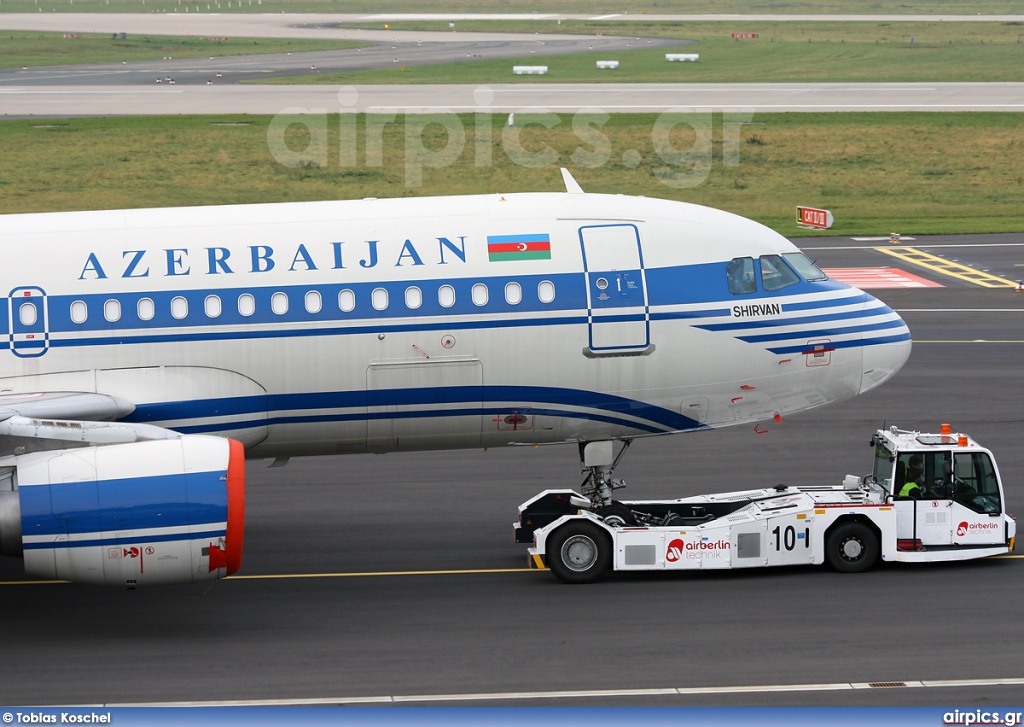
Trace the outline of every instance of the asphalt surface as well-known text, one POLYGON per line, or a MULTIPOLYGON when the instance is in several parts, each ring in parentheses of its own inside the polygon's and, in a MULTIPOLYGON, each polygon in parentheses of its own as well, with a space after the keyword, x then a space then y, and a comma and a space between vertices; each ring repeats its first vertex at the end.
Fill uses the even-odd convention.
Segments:
MULTIPOLYGON (((59 584, 20 584, 20 561, 0 559, 4 632, 0 704, 317 700, 334 703, 460 695, 438 703, 577 705, 1012 705, 1021 702, 1024 558, 919 567, 889 565, 855 576, 812 567, 742 572, 616 575, 589 586, 564 586, 547 573, 523 570, 526 548, 511 542, 516 505, 546 487, 575 486, 580 480, 573 446, 552 447, 296 459, 282 469, 249 462, 246 547, 242 577, 204 587, 175 587, 130 592, 59 584), (908 687, 867 687, 878 682, 904 682, 908 687)), ((875 249, 883 243, 827 238, 798 241, 824 268, 896 266, 945 287, 871 290, 905 317, 916 341, 905 370, 883 386, 849 402, 795 416, 757 436, 750 427, 636 441, 617 473, 628 481, 627 497, 646 499, 776 484, 839 483, 847 473, 864 474, 871 466, 870 435, 884 424, 931 431, 948 421, 995 451, 1011 511, 1024 509, 1024 449, 1019 446, 1024 414, 1019 394, 1024 348, 1024 295, 1010 288, 986 289, 893 259, 875 249)), ((922 239, 904 243, 1009 277, 1024 264, 1024 235, 922 239)))
MULTIPOLYGON (((409 41, 383 42, 368 42, 366 47, 331 51, 230 56, 216 56, 216 44, 211 44, 211 57, 56 66, 40 66, 0 70, 0 87, 39 87, 80 85, 93 87, 110 86, 153 86, 156 82, 175 80, 175 85, 205 85, 208 80, 218 85, 285 76, 299 76, 312 74, 466 62, 504 58, 543 58, 554 55, 584 53, 606 54, 639 47, 650 48, 687 45, 693 41, 654 39, 580 37, 556 39, 527 37, 509 40, 450 40, 446 43, 409 41)), ((264 86, 259 93, 268 92, 264 86)))

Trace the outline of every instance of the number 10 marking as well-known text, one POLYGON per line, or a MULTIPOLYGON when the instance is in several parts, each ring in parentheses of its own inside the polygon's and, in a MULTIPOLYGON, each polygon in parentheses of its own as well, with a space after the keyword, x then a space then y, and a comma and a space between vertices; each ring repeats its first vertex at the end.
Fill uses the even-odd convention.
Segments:
MULTIPOLYGON (((775 540, 776 551, 780 551, 783 547, 788 551, 792 551, 796 546, 797 535, 796 530, 791 524, 783 530, 778 526, 772 530, 775 540)), ((805 528, 803 535, 804 544, 805 548, 809 548, 809 528, 805 528)))

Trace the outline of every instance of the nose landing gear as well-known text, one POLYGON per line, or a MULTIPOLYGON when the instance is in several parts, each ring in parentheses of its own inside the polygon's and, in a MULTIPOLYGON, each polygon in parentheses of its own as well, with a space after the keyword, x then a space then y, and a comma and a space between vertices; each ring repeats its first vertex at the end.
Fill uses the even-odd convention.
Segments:
POLYGON ((582 494, 590 500, 595 508, 612 506, 613 501, 612 494, 614 490, 622 488, 626 486, 624 481, 612 477, 612 473, 631 444, 632 439, 624 439, 622 447, 615 456, 613 441, 604 441, 580 443, 579 447, 582 472, 587 474, 580 488, 582 494))

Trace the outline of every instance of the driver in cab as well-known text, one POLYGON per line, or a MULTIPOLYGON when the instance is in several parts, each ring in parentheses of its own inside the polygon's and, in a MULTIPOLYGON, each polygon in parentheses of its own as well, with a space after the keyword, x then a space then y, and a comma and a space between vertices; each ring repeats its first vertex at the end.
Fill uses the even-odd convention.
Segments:
POLYGON ((926 493, 924 483, 924 469, 922 455, 911 455, 905 474, 905 481, 898 493, 898 497, 908 497, 919 499, 926 497, 926 493))

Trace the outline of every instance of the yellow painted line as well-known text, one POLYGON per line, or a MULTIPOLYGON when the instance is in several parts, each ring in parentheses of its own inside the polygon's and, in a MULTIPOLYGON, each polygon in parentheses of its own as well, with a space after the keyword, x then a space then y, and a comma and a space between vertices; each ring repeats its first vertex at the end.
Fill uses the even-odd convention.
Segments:
MULTIPOLYGON (((536 573, 539 569, 527 568, 510 568, 504 569, 435 570, 431 571, 395 571, 373 572, 330 573, 288 574, 244 575, 230 576, 224 580, 272 580, 295 579, 337 578, 394 576, 482 574, 517 573, 536 573)), ((59 580, 40 580, 36 581, 0 581, 0 586, 69 584, 69 581, 59 580)), ((996 555, 987 559, 1024 559, 1024 555, 996 555)), ((548 571, 547 567, 539 570, 548 571)))
POLYGON ((911 247, 903 248, 897 248, 877 247, 876 250, 897 258, 901 261, 923 267, 929 270, 987 288, 1017 287, 1017 283, 935 255, 921 251, 911 247))

